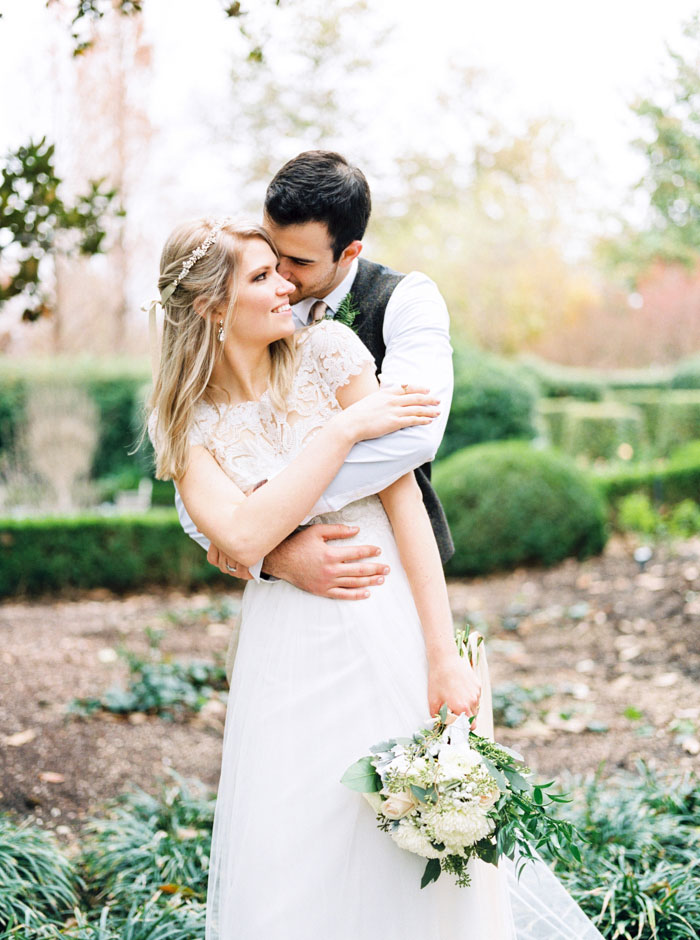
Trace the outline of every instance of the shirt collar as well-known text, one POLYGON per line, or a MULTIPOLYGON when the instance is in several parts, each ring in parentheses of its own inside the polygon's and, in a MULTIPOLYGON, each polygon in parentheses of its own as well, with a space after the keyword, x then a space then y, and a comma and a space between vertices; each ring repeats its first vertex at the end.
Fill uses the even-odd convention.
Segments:
MULTIPOLYGON (((322 299, 328 305, 329 313, 334 316, 338 308, 352 288, 358 269, 358 259, 355 257, 346 276, 332 292, 322 299)), ((320 298, 312 297, 307 297, 295 304, 292 309, 295 318, 303 325, 308 324, 311 306, 320 298)))

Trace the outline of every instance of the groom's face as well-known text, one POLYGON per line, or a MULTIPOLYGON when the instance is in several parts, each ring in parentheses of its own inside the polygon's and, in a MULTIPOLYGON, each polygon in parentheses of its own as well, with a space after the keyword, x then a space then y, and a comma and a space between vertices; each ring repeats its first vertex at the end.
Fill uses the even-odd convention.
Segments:
POLYGON ((295 290, 288 300, 292 304, 311 296, 321 299, 329 294, 344 278, 353 259, 358 252, 345 250, 337 261, 333 259, 330 234, 324 222, 311 222, 284 226, 275 224, 267 215, 264 219, 265 228, 270 232, 280 254, 280 258, 277 270, 281 276, 295 286, 295 290))

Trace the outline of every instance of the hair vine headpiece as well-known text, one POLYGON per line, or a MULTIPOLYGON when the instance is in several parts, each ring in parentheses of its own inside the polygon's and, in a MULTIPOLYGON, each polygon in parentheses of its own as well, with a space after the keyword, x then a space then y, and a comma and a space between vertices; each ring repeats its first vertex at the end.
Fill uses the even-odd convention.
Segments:
POLYGON ((215 222, 210 232, 203 242, 191 252, 183 264, 176 278, 160 291, 160 298, 140 308, 149 315, 149 340, 153 378, 155 379, 158 367, 158 342, 156 324, 156 308, 159 304, 163 309, 182 280, 196 263, 205 256, 225 225, 232 221, 231 217, 226 217, 215 222))

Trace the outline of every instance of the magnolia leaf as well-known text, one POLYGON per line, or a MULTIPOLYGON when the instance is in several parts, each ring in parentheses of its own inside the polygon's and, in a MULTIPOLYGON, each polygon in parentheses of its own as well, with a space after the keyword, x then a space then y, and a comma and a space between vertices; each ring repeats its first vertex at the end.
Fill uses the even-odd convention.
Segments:
POLYGON ((439 859, 429 859, 426 865, 421 881, 421 888, 424 888, 432 882, 437 881, 441 873, 441 867, 439 859))
POLYGON ((445 723, 447 716, 447 705, 443 704, 439 710, 438 714, 441 721, 445 723))
POLYGON ((350 789, 364 793, 371 792, 375 792, 381 789, 381 782, 376 772, 371 758, 367 756, 357 761, 347 769, 341 778, 340 782, 350 789))

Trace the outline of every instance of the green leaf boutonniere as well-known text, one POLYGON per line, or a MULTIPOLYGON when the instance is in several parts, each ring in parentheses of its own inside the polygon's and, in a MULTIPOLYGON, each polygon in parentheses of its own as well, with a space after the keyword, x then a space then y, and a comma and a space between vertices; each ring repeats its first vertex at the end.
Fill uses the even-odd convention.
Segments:
POLYGON ((333 319, 344 324, 354 330, 353 324, 356 317, 361 311, 354 304, 354 299, 351 292, 349 292, 339 306, 333 319))

